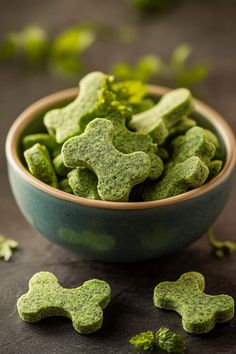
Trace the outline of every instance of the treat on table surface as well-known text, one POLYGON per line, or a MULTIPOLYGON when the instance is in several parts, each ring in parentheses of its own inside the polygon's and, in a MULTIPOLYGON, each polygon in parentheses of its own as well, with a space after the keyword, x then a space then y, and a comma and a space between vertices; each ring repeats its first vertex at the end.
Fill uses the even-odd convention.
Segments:
POLYGON ((177 281, 173 282, 167 281, 159 283, 154 290, 154 303, 156 307, 175 311, 182 316, 182 324, 185 331, 197 334, 206 333, 212 330, 217 322, 225 322, 231 320, 234 315, 234 301, 232 297, 228 295, 209 295, 204 293, 205 285, 205 281, 203 275, 197 272, 189 272, 181 275, 181 276, 177 281))
POLYGON ((136 130, 151 134, 155 142, 156 134, 156 130, 158 130, 158 125, 161 119, 168 129, 176 124, 185 116, 193 112, 194 108, 192 100, 191 92, 187 89, 183 88, 179 88, 171 91, 163 95, 159 102, 153 107, 141 113, 137 114, 133 116, 131 122, 129 123, 130 127, 136 130))
POLYGON ((97 118, 90 122, 82 135, 71 138, 65 142, 62 148, 62 154, 64 162, 67 167, 75 168, 83 163, 85 167, 87 167, 95 173, 98 179, 98 193, 101 199, 113 201, 127 201, 129 196, 130 191, 133 186, 144 181, 150 173, 150 160, 147 154, 143 152, 136 152, 129 154, 124 154, 117 150, 112 143, 114 131, 113 125, 109 120, 97 118))
POLYGON ((72 137, 83 132, 86 125, 89 121, 99 115, 99 111, 100 105, 104 106, 104 88, 106 88, 107 80, 109 80, 109 76, 104 74, 101 72, 93 72, 86 75, 80 82, 80 92, 77 98, 72 102, 63 108, 59 109, 54 109, 46 113, 44 119, 44 123, 47 128, 50 135, 55 136, 58 143, 62 143, 71 137, 72 137))
POLYGON ((88 334, 96 331, 102 326, 103 316, 103 310, 108 304, 110 300, 111 290, 109 284, 102 280, 94 279, 87 281, 77 288, 63 288, 58 282, 57 278, 51 272, 38 272, 33 276, 29 282, 29 291, 18 299, 17 306, 19 315, 25 322, 35 323, 43 318, 51 316, 63 316, 71 319, 74 329, 81 334, 88 334))
POLYGON ((158 344, 159 347, 163 350, 169 353, 183 353, 186 349, 186 344, 182 337, 180 335, 166 327, 160 327, 156 333, 156 340, 158 344))
POLYGON ((31 174, 40 180, 56 188, 58 188, 58 184, 57 177, 54 170, 50 157, 50 155, 46 147, 45 146, 38 143, 37 143, 30 148, 26 150, 25 149, 24 155, 27 165, 31 174))
POLYGON ((74 194, 85 198, 94 199, 99 200, 100 198, 97 189, 98 180, 96 175, 90 170, 86 168, 82 167, 83 168, 79 167, 71 171, 68 175, 68 182, 74 194))
POLYGON ((52 136, 46 133, 37 133, 35 134, 26 135, 23 139, 22 142, 24 150, 25 150, 31 147, 37 143, 38 143, 47 147, 47 148, 54 156, 54 151, 56 151, 62 147, 56 142, 55 137, 52 136))
POLYGON ((178 163, 167 169, 165 173, 164 177, 143 189, 143 199, 147 201, 150 200, 157 200, 166 198, 180 194, 188 191, 188 190, 196 188, 202 185, 206 180, 209 174, 209 170, 207 166, 197 156, 193 156, 182 162, 178 163))

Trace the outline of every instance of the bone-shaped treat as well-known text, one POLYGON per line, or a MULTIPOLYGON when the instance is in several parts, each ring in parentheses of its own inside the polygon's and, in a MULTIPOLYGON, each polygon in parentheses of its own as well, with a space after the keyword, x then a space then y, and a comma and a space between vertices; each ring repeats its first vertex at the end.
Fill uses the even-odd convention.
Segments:
POLYGON ((56 188, 58 187, 58 183, 56 175, 51 162, 49 153, 47 149, 44 145, 37 143, 30 148, 26 150, 25 149, 24 156, 30 172, 34 176, 40 180, 56 188))
POLYGON ((58 143, 62 143, 71 137, 79 134, 83 132, 85 127, 89 121, 99 115, 100 106, 103 106, 105 98, 103 94, 110 76, 104 74, 101 72, 93 72, 86 75, 80 82, 80 92, 77 98, 72 102, 63 108, 59 109, 54 109, 45 114, 44 123, 49 133, 54 136, 55 135, 58 143))
POLYGON ((185 135, 181 135, 176 138, 172 141, 173 152, 169 164, 168 162, 168 167, 180 162, 184 161, 188 158, 192 156, 198 156, 207 166, 211 160, 214 156, 216 149, 214 144, 210 141, 209 137, 206 133, 205 129, 197 126, 188 130, 185 135))
POLYGON ((54 153, 56 151, 60 151, 61 147, 56 141, 54 137, 48 134, 44 133, 38 133, 34 134, 27 135, 23 138, 22 142, 24 149, 25 150, 31 147, 37 143, 46 146, 53 156, 55 156, 54 153))
POLYGON ((86 168, 82 168, 78 168, 73 170, 68 174, 68 182, 74 194, 85 198, 94 199, 99 200, 100 198, 98 194, 97 188, 98 180, 96 175, 90 170, 86 168))
POLYGON ((107 118, 113 123, 114 129, 114 135, 113 142, 115 147, 120 151, 126 154, 129 154, 138 151, 142 151, 148 154, 151 163, 151 167, 149 175, 149 178, 153 180, 157 179, 162 173, 164 168, 163 163, 161 159, 157 154, 157 144, 154 144, 152 139, 150 135, 139 132, 133 132, 126 128, 126 118, 120 114, 117 109, 117 112, 112 114, 107 118))
POLYGON ((183 117, 173 126, 169 129, 169 131, 168 140, 172 139, 176 136, 180 135, 181 134, 185 134, 187 130, 197 125, 197 123, 194 119, 187 117, 183 117))
POLYGON ((109 120, 98 118, 88 124, 85 131, 82 135, 71 138, 65 142, 62 148, 62 153, 65 165, 72 168, 79 167, 82 163, 96 174, 98 179, 98 193, 101 199, 113 201, 127 201, 132 187, 136 184, 143 182, 149 174, 150 170, 150 160, 147 154, 139 151, 129 154, 123 154, 115 148, 112 142, 114 130, 113 124, 109 120))
POLYGON ((146 187, 143 193, 143 199, 147 201, 148 200, 157 200, 166 198, 180 194, 186 192, 190 189, 196 188, 202 185, 206 180, 209 174, 209 170, 207 166, 196 156, 194 156, 189 158, 183 162, 177 164, 168 169, 162 179, 151 185, 146 187))
POLYGON ((216 323, 230 321, 234 315, 234 301, 232 297, 227 295, 208 295, 203 292, 205 287, 205 281, 202 274, 195 272, 189 272, 183 274, 177 281, 173 282, 167 281, 159 283, 154 290, 154 303, 156 307, 175 311, 182 316, 182 324, 185 331, 198 334, 202 333, 206 333, 213 329, 216 323))
POLYGON ((61 153, 59 153, 52 161, 53 166, 55 171, 57 175, 64 177, 66 177, 70 169, 65 166, 63 160, 61 153))
MULTIPOLYGON (((157 134, 159 137, 159 130, 160 122, 164 123, 168 129, 176 124, 180 120, 185 116, 192 112, 194 108, 190 91, 184 88, 180 88, 165 94, 156 105, 149 109, 141 113, 137 114, 133 116, 131 122, 129 123, 130 127, 136 130, 151 134, 155 141, 157 134)), ((167 131, 166 138, 168 134, 168 130, 167 131)))
POLYGON ((19 315, 23 320, 34 324, 43 318, 51 316, 63 316, 71 319, 75 330, 82 334, 86 334, 94 332, 102 326, 103 316, 103 309, 109 304, 111 291, 109 284, 104 281, 95 279, 87 281, 79 287, 70 289, 64 288, 59 284, 57 279, 51 272, 37 272, 31 279, 29 283, 29 291, 18 299, 17 306, 19 315))
POLYGON ((209 164, 208 166, 209 170, 208 180, 212 179, 213 178, 218 175, 221 170, 223 163, 223 161, 221 160, 215 159, 217 160, 212 160, 209 164))

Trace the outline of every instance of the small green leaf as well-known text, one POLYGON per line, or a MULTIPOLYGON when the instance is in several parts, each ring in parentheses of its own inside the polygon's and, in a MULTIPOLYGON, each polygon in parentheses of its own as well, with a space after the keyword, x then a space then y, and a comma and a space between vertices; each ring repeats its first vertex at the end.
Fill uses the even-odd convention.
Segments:
POLYGON ((231 241, 220 241, 216 240, 212 230, 213 229, 209 228, 207 234, 210 245, 212 247, 212 251, 215 256, 219 258, 222 258, 233 253, 236 249, 236 243, 231 241))
POLYGON ((112 70, 111 70, 114 75, 118 81, 131 80, 137 80, 143 82, 147 82, 149 81, 161 71, 162 67, 162 61, 159 56, 149 55, 148 56, 144 56, 139 59, 141 60, 138 60, 137 64, 133 66, 131 66, 125 63, 117 63, 117 64, 113 66, 112 70))
POLYGON ((133 337, 129 340, 129 343, 136 347, 137 349, 145 351, 151 351, 154 349, 155 343, 155 339, 154 335, 152 331, 146 331, 148 332, 143 332, 133 337))
POLYGON ((18 242, 17 242, 14 240, 3 237, 5 236, 0 235, 0 258, 2 258, 6 261, 8 261, 11 259, 12 255, 12 249, 14 249, 18 247, 18 242))
POLYGON ((192 49, 190 45, 183 43, 175 48, 171 56, 170 62, 173 67, 177 67, 178 68, 183 66, 188 58, 192 52, 192 49))
POLYGON ((13 57, 17 55, 22 57, 31 65, 36 65, 40 64, 45 60, 49 46, 48 37, 46 32, 41 28, 37 26, 32 25, 25 27, 20 31, 16 32, 11 32, 7 34, 0 48, 0 59, 8 59, 13 57))
POLYGON ((52 45, 52 55, 56 57, 67 57, 76 56, 80 54, 90 47, 93 43, 95 39, 95 34, 93 30, 85 27, 78 26, 74 27, 68 29, 60 34, 54 41, 52 45))

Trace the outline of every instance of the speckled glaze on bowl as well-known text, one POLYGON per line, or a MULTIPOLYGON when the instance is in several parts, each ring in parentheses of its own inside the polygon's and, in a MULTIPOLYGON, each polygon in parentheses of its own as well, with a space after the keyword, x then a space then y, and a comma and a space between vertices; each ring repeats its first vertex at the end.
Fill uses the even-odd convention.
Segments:
MULTIPOLYGON (((194 116, 203 126, 213 129, 220 139, 222 147, 221 153, 226 159, 221 173, 208 183, 196 189, 171 198, 157 201, 123 203, 90 200, 66 193, 49 186, 33 177, 24 167, 20 145, 21 138, 26 134, 36 132, 43 127, 42 122, 43 114, 51 108, 64 106, 77 95, 79 89, 69 89, 49 96, 38 101, 25 110, 16 120, 9 131, 6 144, 6 150, 9 178, 13 193, 20 209, 30 224, 43 235, 50 240, 68 249, 97 260, 116 262, 131 262, 154 258, 175 252, 188 245, 205 233, 208 227, 212 225, 222 210, 228 198, 235 175, 235 166, 236 154, 234 135, 225 120, 216 112, 196 99, 196 112, 194 116)), ((167 91, 167 88, 149 86, 150 95, 158 97, 167 91)))

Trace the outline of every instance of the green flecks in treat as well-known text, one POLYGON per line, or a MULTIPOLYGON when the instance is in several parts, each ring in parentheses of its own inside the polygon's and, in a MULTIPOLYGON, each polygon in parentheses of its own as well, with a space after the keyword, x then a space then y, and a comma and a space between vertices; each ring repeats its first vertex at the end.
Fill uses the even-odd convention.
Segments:
POLYGON ((171 330, 165 327, 160 327, 156 334, 156 339, 158 344, 161 349, 169 353, 183 353, 186 349, 186 344, 182 337, 178 334, 171 330))
POLYGON ((172 147, 173 149, 170 161, 168 163, 167 167, 169 167, 185 160, 192 156, 197 156, 207 165, 209 164, 215 153, 215 145, 206 137, 204 129, 200 127, 196 126, 188 130, 185 135, 181 135, 176 138, 172 142, 172 147))
POLYGON ((166 281, 158 284, 154 290, 154 303, 156 307, 175 311, 182 316, 182 324, 185 331, 197 334, 206 333, 212 330, 216 323, 230 321, 234 315, 234 301, 232 297, 227 295, 208 295, 203 293, 205 286, 205 281, 202 274, 195 272, 189 272, 181 275, 181 277, 175 282, 166 281))
POLYGON ((22 141, 23 146, 24 150, 28 149, 37 143, 38 143, 47 147, 48 150, 52 153, 56 150, 61 148, 61 147, 56 141, 54 137, 49 135, 50 134, 42 133, 36 133, 38 134, 33 134, 25 136, 22 141))
POLYGON ((209 170, 209 174, 208 179, 209 180, 213 178, 217 175, 218 175, 222 168, 223 162, 224 161, 218 160, 212 160, 208 165, 209 170))
POLYGON ((18 242, 14 240, 10 239, 7 238, 0 234, 0 258, 2 258, 6 261, 8 261, 11 259, 12 255, 12 250, 16 249, 18 246, 18 242))
POLYGON ((155 345, 155 337, 152 331, 148 330, 150 331, 143 332, 133 337, 129 340, 130 345, 131 344, 139 350, 146 351, 151 351, 154 349, 155 345))
POLYGON ((54 167, 54 169, 57 175, 64 177, 68 176, 67 175, 70 170, 68 167, 66 167, 63 161, 62 155, 60 154, 54 158, 52 162, 54 167))
POLYGON ((187 117, 183 117, 173 126, 169 129, 169 134, 168 139, 172 138, 179 135, 183 134, 188 130, 193 127, 197 125, 197 123, 194 119, 187 117))
POLYGON ((168 129, 176 124, 185 116, 192 112, 194 108, 190 91, 184 88, 179 89, 173 90, 162 96, 160 100, 155 106, 144 112, 134 115, 130 123, 130 127, 136 130, 151 134, 155 141, 157 134, 156 130, 160 129, 156 124, 160 124, 160 120, 165 124, 168 129))
POLYGON ((212 230, 213 229, 209 228, 207 234, 210 245, 212 248, 212 253, 218 258, 222 258, 229 255, 235 251, 236 249, 236 243, 231 241, 222 241, 216 240, 212 230))
POLYGON ((31 279, 29 283, 29 291, 18 299, 17 304, 18 312, 21 319, 27 322, 35 323, 43 318, 51 316, 63 316, 71 319, 74 329, 81 334, 88 334, 96 331, 102 326, 103 316, 103 309, 109 304, 111 291, 109 284, 104 281, 95 279, 87 281, 79 287, 70 289, 62 288, 57 279, 51 272, 37 272, 31 279))
POLYGON ((30 172, 31 174, 40 180, 56 188, 58 188, 58 184, 56 175, 51 162, 49 153, 46 147, 37 143, 29 149, 25 150, 24 155, 26 161, 30 172))
POLYGON ((166 198, 180 194, 186 192, 190 189, 196 188, 202 185, 206 181, 209 171, 207 167, 197 156, 189 157, 186 161, 174 165, 166 171, 165 175, 159 181, 155 182, 151 185, 146 187, 143 194, 143 199, 147 201, 148 200, 157 200, 166 198))
POLYGON ((66 178, 62 180, 59 183, 59 188, 63 191, 68 193, 73 194, 73 192, 69 184, 68 178, 66 178))
POLYGON ((73 170, 68 174, 68 178, 69 184, 74 194, 82 197, 91 199, 95 199, 99 200, 100 198, 98 194, 97 188, 98 180, 96 175, 90 170, 86 168, 78 168, 73 170))
POLYGON ((98 193, 101 199, 113 201, 127 201, 129 196, 130 191, 133 186, 144 181, 150 173, 150 160, 147 154, 143 152, 135 152, 131 154, 123 154, 112 145, 114 130, 113 124, 109 120, 97 118, 88 124, 84 134, 70 139, 65 142, 62 148, 63 161, 67 167, 75 168, 82 163, 96 174, 98 179, 98 193))
POLYGON ((88 122, 99 115, 101 106, 103 106, 106 99, 104 95, 110 79, 108 75, 106 75, 101 72, 93 72, 86 75, 80 82, 80 93, 76 99, 68 105, 61 109, 55 109, 48 112, 44 118, 44 123, 48 130, 49 134, 55 136, 58 143, 62 143, 68 139, 83 132, 88 122))

